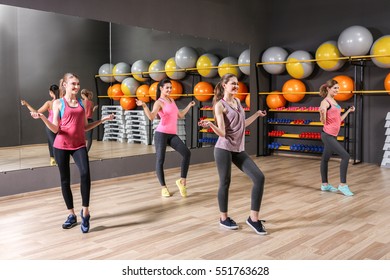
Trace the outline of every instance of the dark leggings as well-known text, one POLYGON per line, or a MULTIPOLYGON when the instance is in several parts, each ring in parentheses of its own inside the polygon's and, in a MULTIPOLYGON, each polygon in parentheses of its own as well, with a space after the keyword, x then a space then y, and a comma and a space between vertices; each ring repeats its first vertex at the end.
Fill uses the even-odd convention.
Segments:
POLYGON ((56 134, 52 132, 49 128, 45 127, 46 132, 48 141, 48 146, 50 157, 54 157, 53 149, 53 145, 55 138, 56 134))
MULTIPOLYGON (((87 147, 87 151, 89 152, 92 145, 93 129, 90 130, 86 132, 87 147)), ((88 123, 92 123, 93 121, 93 119, 88 119, 88 123)))
POLYGON ((242 171, 251 178, 253 185, 251 193, 251 210, 259 212, 260 208, 264 189, 265 176, 254 162, 245 151, 241 152, 232 152, 218 148, 214 148, 214 155, 218 170, 220 183, 219 182, 218 199, 220 212, 225 213, 228 211, 228 204, 229 190, 231 179, 231 164, 233 163, 242 171))
POLYGON ((340 172, 340 183, 346 184, 347 170, 350 156, 343 146, 338 142, 336 137, 328 134, 322 131, 321 135, 321 139, 324 145, 324 148, 321 160, 321 164, 320 168, 321 172, 322 183, 328 183, 328 162, 333 153, 337 154, 341 157, 340 172))
POLYGON ((89 160, 87 151, 85 147, 75 150, 63 150, 54 148, 54 155, 60 172, 62 193, 68 210, 74 208, 73 197, 70 184, 70 156, 72 156, 79 170, 80 176, 80 189, 82 200, 82 207, 89 207, 91 183, 89 164, 89 160))
POLYGON ((181 178, 186 178, 188 171, 190 162, 191 152, 183 142, 177 135, 173 134, 169 134, 163 133, 156 131, 154 136, 154 140, 156 152, 156 170, 157 176, 161 186, 166 186, 163 167, 165 159, 166 148, 169 144, 175 151, 179 152, 182 157, 181 170, 181 178))

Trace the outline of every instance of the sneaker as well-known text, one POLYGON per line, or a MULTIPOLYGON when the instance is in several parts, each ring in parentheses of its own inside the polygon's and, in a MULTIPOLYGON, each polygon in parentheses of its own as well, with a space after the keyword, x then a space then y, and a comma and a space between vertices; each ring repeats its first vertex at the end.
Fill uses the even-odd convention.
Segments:
POLYGON ((220 218, 220 226, 221 226, 228 229, 234 230, 238 229, 238 226, 234 220, 233 220, 229 217, 227 217, 227 219, 223 221, 220 218))
POLYGON ((63 229, 69 229, 75 226, 76 224, 77 226, 77 219, 76 215, 70 214, 65 222, 62 226, 63 229))
POLYGON ((322 184, 321 186, 321 190, 323 191, 336 192, 338 191, 338 189, 329 184, 325 185, 322 184))
POLYGON ((181 183, 181 179, 177 179, 179 180, 176 180, 176 184, 180 191, 181 196, 183 197, 187 197, 187 190, 186 186, 181 183))
POLYGON ((338 190, 346 196, 352 196, 354 195, 350 190, 348 186, 349 185, 345 185, 343 186, 339 185, 338 188, 338 190))
POLYGON ((161 189, 161 193, 162 197, 170 197, 171 195, 167 187, 165 187, 161 189))
POLYGON ((262 235, 266 235, 267 233, 264 226, 263 226, 262 222, 266 222, 263 220, 259 220, 255 222, 252 221, 250 217, 249 216, 246 222, 257 234, 262 235))
POLYGON ((81 231, 84 233, 88 233, 90 226, 89 219, 90 221, 90 217, 89 213, 85 218, 83 215, 83 210, 81 210, 81 213, 80 213, 82 221, 81 224, 81 231))
POLYGON ((57 164, 54 158, 55 157, 50 157, 50 165, 52 166, 56 166, 57 164))

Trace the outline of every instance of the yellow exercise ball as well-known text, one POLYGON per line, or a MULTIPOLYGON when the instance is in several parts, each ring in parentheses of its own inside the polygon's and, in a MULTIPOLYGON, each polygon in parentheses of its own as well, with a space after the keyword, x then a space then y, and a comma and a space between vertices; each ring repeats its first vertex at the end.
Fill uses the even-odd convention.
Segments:
POLYGON ((226 57, 221 60, 218 65, 219 66, 218 71, 219 76, 222 77, 226 74, 234 74, 238 79, 242 74, 242 73, 238 66, 233 66, 238 64, 238 59, 230 56, 231 57, 226 57))
POLYGON ((373 57, 372 60, 375 65, 381 68, 390 68, 390 35, 385 35, 376 40, 372 46, 370 52, 371 55, 378 55, 381 57, 373 57))
POLYGON ((209 68, 212 67, 217 67, 220 61, 218 57, 216 55, 209 53, 208 53, 201 55, 198 59, 196 65, 198 73, 202 76, 207 78, 211 78, 216 76, 218 72, 217 68, 209 68))
POLYGON ((174 57, 170 57, 165 64, 165 68, 166 74, 170 79, 178 80, 182 79, 186 76, 186 72, 184 71, 178 71, 182 68, 179 68, 177 65, 174 57))
POLYGON ((296 79, 302 79, 306 78, 311 75, 314 69, 314 64, 313 62, 309 62, 306 60, 311 60, 313 59, 312 55, 308 52, 306 51, 300 50, 294 52, 288 56, 287 60, 286 69, 290 76, 296 79))
POLYGON ((317 48, 315 55, 315 57, 317 61, 317 65, 322 69, 326 71, 334 71, 339 69, 345 64, 345 60, 340 60, 341 54, 339 50, 338 51, 337 42, 335 41, 327 41, 323 43, 317 48))

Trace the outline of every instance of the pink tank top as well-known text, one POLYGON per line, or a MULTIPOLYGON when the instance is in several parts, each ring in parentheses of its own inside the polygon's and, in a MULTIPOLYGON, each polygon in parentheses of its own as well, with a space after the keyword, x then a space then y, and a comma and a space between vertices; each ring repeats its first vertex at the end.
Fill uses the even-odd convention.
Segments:
POLYGON ((228 105, 223 99, 218 102, 222 102, 223 106, 227 111, 223 114, 225 126, 225 137, 218 137, 217 143, 216 143, 215 147, 219 148, 233 152, 240 152, 244 151, 245 147, 245 113, 240 103, 237 107, 239 108, 235 109, 228 105))
POLYGON ((85 112, 83 108, 79 102, 77 107, 69 107, 65 99, 62 106, 65 106, 63 114, 59 123, 59 130, 56 136, 53 146, 58 149, 69 150, 76 150, 86 146, 85 137, 85 112))
POLYGON ((52 121, 53 123, 53 113, 52 109, 48 109, 48 114, 49 112, 48 119, 51 123, 52 121))
POLYGON ((164 105, 158 113, 160 117, 160 122, 157 127, 156 131, 169 134, 177 134, 177 127, 178 113, 179 111, 177 106, 175 102, 174 101, 170 102, 168 102, 160 98, 159 101, 163 103, 164 105))
POLYGON ((324 132, 328 134, 333 136, 337 136, 340 130, 341 120, 341 107, 337 104, 338 105, 331 104, 327 99, 326 101, 330 104, 330 108, 328 108, 326 116, 326 120, 323 129, 324 132))
POLYGON ((85 111, 87 119, 92 119, 93 113, 93 109, 92 105, 93 105, 91 101, 89 100, 85 100, 85 111))

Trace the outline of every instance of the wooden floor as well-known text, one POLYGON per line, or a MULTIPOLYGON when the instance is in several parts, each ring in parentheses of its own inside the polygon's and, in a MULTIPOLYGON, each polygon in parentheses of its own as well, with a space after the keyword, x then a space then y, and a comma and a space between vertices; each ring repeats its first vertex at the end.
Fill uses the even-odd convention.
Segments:
MULTIPOLYGON (((28 145, 0 148, 0 172, 23 169, 28 169, 40 167, 49 166, 49 153, 47 144, 38 144, 34 145, 28 145)), ((112 158, 117 158, 137 155, 155 153, 154 146, 141 144, 124 143, 113 141, 95 141, 94 139, 89 155, 91 161, 96 160, 112 158)))
MULTIPOLYGON (((67 214, 59 188, 39 192, 0 198, 0 259, 109 259, 118 260, 181 259, 213 260, 220 259, 258 260, 356 259, 390 260, 390 169, 367 164, 350 165, 348 176, 351 189, 355 192, 355 197, 346 197, 341 194, 320 192, 319 160, 271 156, 254 158, 266 176, 266 184, 260 218, 266 220, 267 236, 256 235, 245 223, 249 213, 251 182, 234 166, 229 205, 230 215, 240 226, 237 231, 222 230, 218 224, 218 210, 216 196, 218 180, 214 162, 190 166, 188 182, 189 197, 181 198, 173 182, 178 178, 178 169, 168 170, 166 174, 168 184, 174 194, 171 198, 160 198, 160 190, 154 173, 150 173, 93 182, 91 205, 91 232, 83 235, 79 226, 69 230, 62 230, 61 225, 67 214)), ((337 185, 339 161, 330 161, 330 182, 337 185)), ((75 208, 80 211, 80 198, 78 186, 74 186, 75 208)))

